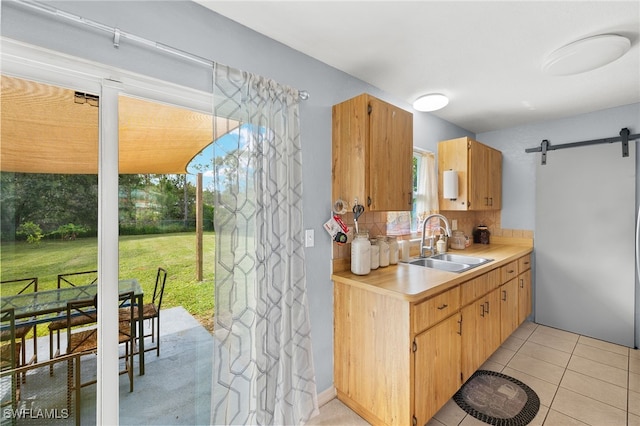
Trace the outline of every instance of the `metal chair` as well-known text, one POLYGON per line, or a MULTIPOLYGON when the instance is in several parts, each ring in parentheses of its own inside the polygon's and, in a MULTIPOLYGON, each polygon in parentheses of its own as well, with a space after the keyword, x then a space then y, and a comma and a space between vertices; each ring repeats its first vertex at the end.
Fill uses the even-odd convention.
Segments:
POLYGON ((17 407, 17 402, 19 399, 20 385, 20 381, 15 370, 19 367, 20 351, 21 343, 16 341, 15 330, 15 317, 13 309, 8 309, 0 312, 0 327, 2 328, 3 338, 0 344, 0 371, 10 373, 2 379, 2 394, 10 394, 10 400, 1 402, 2 407, 9 406, 9 404, 14 411, 17 407), (9 390, 5 392, 5 387, 7 383, 6 377, 8 377, 8 382, 9 390))
MULTIPOLYGON (((167 275, 167 271, 160 266, 157 271, 153 294, 151 303, 145 303, 143 306, 143 320, 150 320, 151 324, 151 332, 142 336, 144 338, 151 337, 151 341, 156 343, 155 345, 148 347, 145 343, 145 352, 153 350, 156 350, 158 357, 160 354, 160 314, 167 275)), ((137 308, 134 311, 134 317, 137 322, 138 319, 138 313, 137 308)))
MULTIPOLYGON (((63 274, 57 275, 57 289, 69 286, 74 287, 95 284, 97 281, 97 270, 63 274)), ((49 352, 50 360, 60 355, 60 331, 67 328, 67 322, 66 318, 51 321, 48 325, 49 335, 49 352), (54 332, 56 335, 56 350, 54 354, 53 340, 54 332)), ((73 325, 75 326, 97 322, 97 317, 94 311, 93 316, 89 315, 85 316, 75 316, 73 325)), ((53 374, 53 367, 50 367, 50 373, 53 374)))
MULTIPOLYGON (((98 344, 97 322, 90 322, 97 312, 97 296, 92 299, 88 299, 68 302, 66 312, 67 346, 65 355, 83 355, 97 354, 98 344), (76 318, 83 318, 85 323, 78 326, 76 318)), ((133 392, 134 387, 133 360, 135 349, 134 292, 130 292, 120 296, 120 310, 118 344, 125 344, 124 362, 125 367, 119 374, 127 374, 130 382, 130 392, 133 392), (122 314, 126 311, 127 315, 122 314)), ((96 383, 96 378, 83 382, 78 376, 74 381, 74 372, 80 369, 73 368, 74 358, 70 358, 68 367, 67 384, 68 408, 70 408, 71 395, 78 386, 83 387, 96 383)))
MULTIPOLYGON (((37 329, 35 324, 18 325, 15 329, 14 338, 20 340, 20 360, 19 364, 22 366, 28 365, 37 361, 37 329), (33 354, 28 363, 26 359, 26 336, 32 331, 33 341, 33 354)), ((22 294, 31 291, 38 292, 38 277, 28 278, 0 281, 0 288, 1 294, 5 296, 22 294)), ((4 341, 8 339, 9 330, 1 330, 0 340, 4 341)), ((26 382, 26 374, 22 373, 22 382, 26 382)))

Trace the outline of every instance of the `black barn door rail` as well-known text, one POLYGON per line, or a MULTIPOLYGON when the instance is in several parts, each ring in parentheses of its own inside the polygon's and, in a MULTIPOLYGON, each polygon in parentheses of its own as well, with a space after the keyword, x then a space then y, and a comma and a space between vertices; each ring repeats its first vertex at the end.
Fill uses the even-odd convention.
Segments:
POLYGON ((525 152, 529 153, 536 152, 541 152, 541 164, 546 165, 546 157, 547 151, 591 145, 618 142, 622 142, 622 157, 629 157, 629 151, 628 144, 630 140, 636 140, 640 139, 640 134, 635 134, 631 135, 628 128, 622 128, 618 137, 589 140, 555 145, 551 145, 547 139, 543 140, 540 147, 530 148, 525 149, 525 152))

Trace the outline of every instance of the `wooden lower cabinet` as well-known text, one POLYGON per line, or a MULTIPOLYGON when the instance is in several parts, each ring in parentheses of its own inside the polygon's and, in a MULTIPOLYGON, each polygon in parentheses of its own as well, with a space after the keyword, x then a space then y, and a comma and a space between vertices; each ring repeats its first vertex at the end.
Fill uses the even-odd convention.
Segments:
POLYGON ((505 341, 521 323, 519 320, 519 294, 518 281, 515 277, 500 287, 500 302, 501 324, 501 343, 505 341))
POLYGON ((531 270, 529 269, 520 274, 518 278, 518 312, 518 324, 521 324, 531 314, 532 310, 532 300, 531 277, 531 270))
POLYGON ((415 355, 414 386, 415 416, 417 425, 423 425, 455 394, 462 384, 460 373, 461 351, 461 317, 458 313, 415 337, 414 351, 415 355))
POLYGON ((424 425, 451 398, 460 387, 494 352, 508 336, 531 312, 531 270, 525 270, 512 277, 512 263, 496 269, 415 303, 386 294, 368 290, 366 286, 358 286, 334 280, 334 384, 339 399, 372 425, 424 425), (507 298, 502 300, 505 291, 507 298))
POLYGON ((410 303, 399 299, 340 282, 334 280, 334 383, 339 399, 371 424, 378 425, 411 425, 412 421, 413 364, 412 339, 410 333, 410 303))
POLYGON ((463 381, 465 381, 475 372, 498 347, 501 343, 501 319, 500 310, 499 289, 496 289, 487 294, 468 305, 462 308, 462 359, 461 368, 463 381))

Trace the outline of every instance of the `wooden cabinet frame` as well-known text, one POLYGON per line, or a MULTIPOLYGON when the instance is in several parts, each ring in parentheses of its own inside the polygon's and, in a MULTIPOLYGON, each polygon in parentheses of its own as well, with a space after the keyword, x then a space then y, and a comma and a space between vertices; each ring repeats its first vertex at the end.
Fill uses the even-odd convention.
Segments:
POLYGON ((413 169, 412 165, 413 147, 413 114, 367 94, 363 94, 354 98, 333 106, 332 113, 332 200, 342 199, 352 205, 355 199, 369 211, 411 211, 413 196, 413 169))
POLYGON ((481 366, 508 336, 516 318, 518 326, 523 320, 522 314, 531 312, 530 292, 520 291, 519 278, 525 279, 530 268, 518 274, 519 265, 529 265, 531 255, 527 255, 420 301, 412 302, 339 281, 334 281, 334 383, 339 399, 373 425, 401 425, 424 424, 451 398, 469 376, 481 366), (501 300, 502 291, 514 292, 516 286, 516 303, 503 304, 501 300))
POLYGON ((438 174, 439 202, 440 210, 501 210, 502 172, 502 153, 497 150, 467 137, 463 137, 438 143, 438 174), (443 172, 447 170, 454 170, 458 172, 458 197, 454 199, 447 199, 443 197, 444 190, 443 185, 443 172))

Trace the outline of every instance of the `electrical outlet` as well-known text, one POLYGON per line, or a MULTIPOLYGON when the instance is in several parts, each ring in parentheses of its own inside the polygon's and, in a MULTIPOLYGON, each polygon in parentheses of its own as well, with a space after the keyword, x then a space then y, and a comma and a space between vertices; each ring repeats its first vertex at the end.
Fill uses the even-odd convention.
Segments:
POLYGON ((458 229, 458 224, 456 219, 453 219, 451 222, 451 229, 455 231, 456 230, 458 229))
POLYGON ((312 229, 309 229, 305 230, 305 247, 314 247, 315 239, 314 234, 314 230, 312 229))

